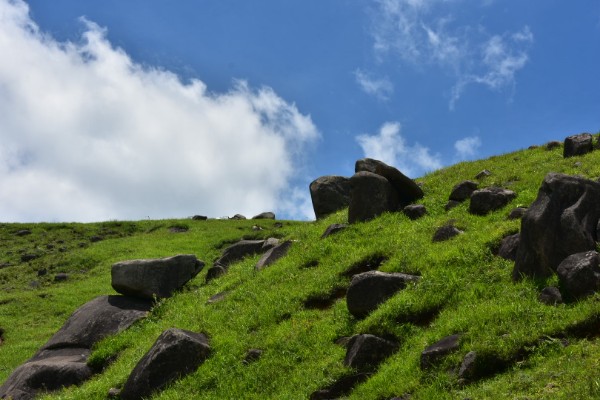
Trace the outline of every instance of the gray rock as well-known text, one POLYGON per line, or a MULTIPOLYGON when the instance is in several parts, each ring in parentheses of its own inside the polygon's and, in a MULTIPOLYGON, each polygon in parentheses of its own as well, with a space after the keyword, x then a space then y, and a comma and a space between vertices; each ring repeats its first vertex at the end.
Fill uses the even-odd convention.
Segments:
POLYGON ((510 235, 503 238, 499 248, 498 255, 499 256, 507 260, 515 261, 520 239, 520 233, 515 233, 517 234, 510 235))
POLYGON ((398 343, 369 334, 360 334, 352 337, 348 343, 346 355, 344 361, 344 365, 362 372, 371 372, 375 370, 380 363, 397 351, 398 347, 398 343))
MULTIPOLYGON (((267 250, 262 247, 265 246, 265 240, 242 240, 227 247, 220 258, 214 263, 220 265, 226 268, 233 263, 240 261, 246 257, 261 253, 267 250)), ((273 247, 274 245, 272 241, 270 246, 273 247)))
POLYGON ((208 269, 205 279, 206 283, 207 283, 225 274, 227 271, 226 267, 224 267, 220 265, 214 265, 214 266, 208 269))
POLYGON ((478 188, 478 183, 468 180, 461 182, 454 186, 450 194, 449 199, 454 201, 461 202, 470 198, 471 194, 478 188))
POLYGON ((272 212, 263 212, 253 217, 252 219, 268 219, 275 220, 275 214, 272 212))
POLYGON ((586 154, 593 151, 592 135, 588 133, 581 133, 583 134, 573 135, 565 138, 564 143, 563 156, 564 158, 586 154))
POLYGON ((238 214, 233 215, 235 216, 228 218, 231 220, 245 220, 247 219, 244 215, 238 214))
POLYGON ((412 220, 415 220, 420 218, 426 215, 427 211, 425 206, 420 204, 412 204, 403 208, 403 212, 406 216, 412 220))
POLYGON ((453 208, 457 207, 461 202, 456 201, 452 200, 449 200, 445 206, 445 210, 448 211, 452 209, 453 208))
POLYGON ((546 144, 546 150, 552 150, 558 148, 560 148, 562 145, 563 144, 559 141, 551 141, 546 144))
POLYGON ((598 252, 594 251, 588 251, 574 254, 564 259, 557 268, 557 272, 560 286, 564 289, 565 294, 572 299, 581 299, 593 294, 600 289, 600 256, 598 252))
MULTIPOLYGON (((54 276, 54 281, 57 282, 63 282, 68 280, 69 279, 69 275, 66 273, 59 273, 54 276)), ((38 275, 39 277, 39 274, 38 275)))
POLYGON ((349 178, 338 176, 323 176, 310 183, 310 192, 314 211, 317 219, 321 219, 332 213, 336 212, 349 206, 350 202, 350 182, 349 178))
POLYGON ((545 178, 539 190, 537 198, 527 211, 521 221, 521 231, 520 242, 513 272, 513 279, 518 280, 525 276, 537 278, 550 277, 564 259, 573 254, 596 249, 596 232, 598 221, 600 217, 600 184, 596 182, 579 177, 550 173, 545 178))
POLYGON ((311 400, 328 400, 340 398, 349 394, 355 386, 367 380, 372 375, 369 373, 355 373, 355 374, 344 376, 338 379, 330 385, 323 389, 313 392, 309 398, 311 400))
POLYGON ((346 224, 333 224, 328 226, 323 234, 322 233, 321 239, 323 239, 329 236, 340 232, 347 228, 349 226, 346 224))
POLYGON ((27 229, 22 229, 24 230, 20 230, 15 233, 16 236, 26 236, 31 234, 32 233, 31 230, 27 229))
POLYGON ((439 242, 448 240, 463 233, 465 233, 453 225, 449 224, 438 228, 433 235, 432 242, 439 242))
POLYGON ((477 215, 485 215, 491 212, 499 209, 505 206, 517 196, 513 191, 497 187, 484 188, 486 189, 475 190, 471 195, 469 213, 477 215))
POLYGON ((135 367, 124 385, 120 395, 123 400, 141 400, 162 389, 167 385, 178 379, 195 371, 208 357, 211 351, 207 338, 204 334, 178 329, 170 329, 163 332, 148 352, 142 358, 135 367))
POLYGON ((362 222, 370 220, 385 212, 397 211, 400 205, 397 193, 388 180, 380 175, 369 172, 359 172, 351 177, 351 199, 348 211, 348 217, 349 223, 362 222))
POLYGON ((476 174, 475 179, 480 180, 486 177, 491 175, 491 173, 489 170, 485 169, 476 174))
POLYGON ((199 215, 194 215, 192 218, 192 220, 200 221, 204 221, 208 219, 208 217, 207 216, 199 215))
POLYGON ((21 261, 24 262, 29 262, 41 257, 41 255, 40 254, 29 253, 21 255, 21 261))
POLYGON ((460 335, 456 334, 444 338, 430 346, 425 349, 421 354, 420 366, 423 371, 435 365, 442 358, 459 347, 459 343, 460 335))
POLYGON ((527 208, 523 207, 517 207, 513 209, 512 209, 508 216, 508 219, 512 220, 516 219, 520 219, 524 216, 526 211, 527 211, 527 208))
POLYGON ((259 260, 255 266, 255 270, 260 270, 274 263, 278 260, 286 255, 292 245, 292 241, 288 240, 272 248, 265 253, 263 255, 259 260))
POLYGON ((111 268, 112 287, 118 292, 126 295, 149 299, 170 297, 178 290, 201 271, 205 264, 193 255, 178 255, 171 257, 156 259, 146 259, 125 261, 116 263, 111 268))
POLYGON ((464 383, 470 380, 474 377, 476 368, 477 354, 475 351, 470 351, 464 356, 463 360, 459 369, 458 375, 459 379, 464 383))
POLYGON ((538 300, 543 303, 547 305, 553 305, 562 304, 563 302, 562 296, 558 288, 554 287, 545 287, 539 295, 538 300))
POLYGON ((263 350, 259 349, 252 349, 248 350, 244 358, 243 363, 247 365, 257 361, 260 359, 263 353, 263 350))
POLYGON ((413 282, 417 282, 420 278, 417 276, 400 273, 388 273, 377 271, 370 271, 354 275, 346 294, 347 306, 350 313, 357 318, 361 318, 365 317, 401 289, 405 288, 408 283, 413 282))
POLYGON ((424 196, 423 191, 420 186, 397 169, 378 160, 368 158, 364 158, 355 162, 355 173, 363 172, 363 171, 377 174, 387 179, 395 190, 401 207, 405 206, 416 201, 424 196))

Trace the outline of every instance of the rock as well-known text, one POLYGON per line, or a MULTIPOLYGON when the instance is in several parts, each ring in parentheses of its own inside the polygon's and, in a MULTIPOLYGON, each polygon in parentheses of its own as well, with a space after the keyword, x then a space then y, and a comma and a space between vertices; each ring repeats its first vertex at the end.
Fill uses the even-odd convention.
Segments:
POLYGON ((400 273, 388 273, 377 271, 370 271, 354 275, 346 294, 347 306, 350 313, 357 318, 362 318, 367 316, 371 312, 401 289, 405 288, 408 283, 413 282, 417 282, 420 278, 417 276, 400 273))
POLYGON ((471 194, 478 188, 478 183, 468 180, 461 182, 454 186, 450 194, 449 199, 454 201, 461 202, 470 198, 471 194))
POLYGON ((582 155, 593 151, 592 135, 588 133, 581 133, 583 134, 573 135, 565 138, 564 142, 563 157, 566 158, 574 156, 582 155))
POLYGON ((188 232, 189 228, 189 227, 186 226, 176 225, 177 226, 173 226, 169 227, 169 232, 174 233, 183 233, 188 232))
POLYGON ((431 242, 436 242, 445 241, 463 233, 465 233, 453 225, 449 224, 438 228, 434 234, 431 242))
POLYGON ((259 360, 263 354, 263 350, 259 349, 250 349, 246 354, 243 363, 247 365, 254 362, 259 360))
POLYGON ((207 304, 212 304, 217 303, 225 299, 226 297, 229 293, 229 291, 222 291, 224 292, 220 292, 212 296, 207 300, 207 304))
POLYGON ((503 238, 498 251, 498 256, 499 256, 507 260, 515 261, 517 251, 519 244, 520 233, 515 233, 517 234, 510 235, 503 238))
POLYGON ((491 173, 489 170, 485 169, 476 174, 474 178, 478 180, 480 180, 486 177, 491 175, 491 173))
POLYGON ((220 265, 226 268, 230 265, 241 260, 246 257, 254 255, 263 252, 263 247, 265 244, 265 240, 242 240, 227 247, 220 258, 214 263, 220 265))
POLYGON ((337 399, 350 393, 354 387, 368 379, 372 375, 367 373, 357 373, 350 375, 341 377, 335 381, 335 382, 323 389, 313 392, 309 398, 311 400, 326 400, 337 399))
POLYGON ((68 280, 69 276, 67 273, 59 273, 54 276, 54 281, 57 282, 63 282, 67 280, 68 280))
POLYGON ((521 221, 521 231, 520 242, 513 272, 513 280, 519 280, 524 276, 536 278, 545 278, 550 276, 564 259, 572 254, 596 249, 596 232, 598 221, 600 217, 600 184, 596 182, 579 177, 550 173, 545 178, 539 190, 537 198, 527 211, 521 221))
POLYGON ((37 276, 39 277, 47 275, 48 271, 47 269, 43 268, 37 271, 37 276))
POLYGON ((412 204, 403 208, 403 212, 406 216, 412 220, 414 220, 418 219, 422 217, 427 213, 426 208, 424 205, 418 204, 412 204))
POLYGON ((563 302, 562 296, 558 288, 554 287, 545 287, 541 292, 538 298, 539 301, 547 305, 553 305, 562 304, 563 302))
POLYGON ((527 148, 529 150, 533 150, 539 148, 539 146, 537 145, 532 145, 527 148))
POLYGON ((275 214, 272 212, 263 212, 253 217, 252 219, 268 219, 275 220, 275 214))
POLYGON ((99 235, 95 235, 90 237, 90 242, 94 243, 97 242, 104 240, 104 237, 103 237, 99 235))
POLYGON ((322 219, 328 215, 345 208, 349 206, 350 202, 350 179, 340 176, 323 176, 311 182, 309 187, 314 211, 317 219, 322 219))
POLYGON ((328 226, 323 234, 322 233, 321 239, 323 239, 329 236, 340 232, 347 228, 349 226, 346 224, 333 224, 328 226))
POLYGON ((274 263, 278 260, 286 255, 293 242, 288 240, 272 248, 265 253, 263 255, 259 260, 255 266, 255 270, 260 270, 274 263))
POLYGON ((40 254, 36 254, 28 253, 29 254, 25 254, 21 255, 21 261, 24 262, 29 262, 41 257, 41 255, 40 254))
POLYGON ((116 399, 120 397, 121 390, 117 388, 110 388, 107 394, 107 397, 110 398, 114 398, 116 399))
POLYGON ((377 368, 379 364, 394 353, 398 348, 398 343, 369 334, 360 334, 352 337, 348 343, 346 355, 344 361, 344 365, 362 372, 372 372, 377 368))
POLYGON ((4 262, 0 263, 0 269, 6 268, 12 265, 10 264, 12 263, 7 262, 4 262))
POLYGON ((261 226, 257 225, 253 225, 251 229, 254 231, 260 231, 264 230, 261 226))
POLYGON ((362 171, 352 176, 350 180, 351 186, 351 199, 348 211, 348 217, 349 223, 362 222, 370 220, 385 212, 397 211, 400 205, 397 193, 387 179, 377 174, 362 171))
POLYGON ((168 329, 162 333, 152 347, 142 358, 135 367, 124 385, 120 395, 123 400, 140 400, 149 396, 153 393, 160 390, 170 383, 195 371, 208 357, 211 351, 207 338, 204 334, 178 329, 168 329))
POLYGON ((238 214, 233 215, 235 216, 228 218, 231 220, 245 220, 247 219, 244 215, 238 214))
POLYGON ((259 252, 263 253, 279 245, 280 244, 280 240, 276 238, 271 237, 271 238, 266 239, 261 247, 261 251, 259 252))
POLYGON ((517 196, 513 191, 497 187, 491 187, 474 191, 470 198, 470 204, 469 213, 477 215, 484 215, 501 208, 505 206, 517 196))
POLYGON ((453 208, 454 208, 459 205, 460 205, 461 202, 456 201, 452 200, 449 200, 445 206, 445 210, 448 211, 453 208))
POLYGON ((396 192, 401 208, 425 196, 420 186, 411 179, 395 168, 375 159, 366 158, 356 161, 355 166, 355 173, 363 172, 363 171, 377 174, 387 179, 396 192))
POLYGON ((206 283, 210 282, 210 281, 219 277, 223 275, 227 272, 226 268, 220 265, 214 265, 214 266, 208 269, 205 279, 206 283))
POLYGON ((208 217, 207 216, 199 215, 194 215, 192 218, 192 220, 200 221, 204 221, 208 219, 208 217))
POLYGON ((22 229, 24 230, 20 230, 15 233, 16 236, 21 236, 19 237, 30 235, 32 233, 31 230, 27 229, 22 229))
POLYGON ((476 368, 477 354, 475 351, 471 351, 466 354, 464 358, 459 369, 458 376, 460 381, 464 383, 472 379, 475 375, 476 368))
POLYGON ((460 335, 456 334, 444 338, 439 341, 428 347, 421 353, 421 357, 420 366, 423 371, 433 366, 442 358, 446 355, 455 350, 459 347, 459 343, 460 335))
POLYGON ((112 287, 118 292, 126 295, 149 299, 170 297, 178 290, 201 271, 205 264, 193 255, 177 255, 172 257, 156 259, 146 259, 125 261, 116 263, 111 268, 112 287))
POLYGON ((560 264, 557 269, 560 287, 564 288, 564 292, 569 298, 576 299, 581 299, 593 294, 600 289, 600 256, 598 252, 594 251, 588 251, 574 254, 564 259, 560 264))
POLYGON ((513 209, 512 209, 508 216, 508 219, 512 220, 515 219, 521 219, 524 215, 527 210, 527 208, 523 207, 517 207, 513 209))
POLYGON ((546 144, 546 150, 554 150, 552 149, 560 148, 562 145, 562 143, 558 141, 551 141, 546 144))

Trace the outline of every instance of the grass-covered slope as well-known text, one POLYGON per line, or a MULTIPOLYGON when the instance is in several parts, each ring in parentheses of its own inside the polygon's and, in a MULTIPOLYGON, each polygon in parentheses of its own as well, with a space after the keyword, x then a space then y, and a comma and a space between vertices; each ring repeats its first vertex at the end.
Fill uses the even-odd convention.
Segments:
POLYGON ((122 386, 134 366, 163 330, 173 327, 205 332, 210 338, 213 354, 198 370, 155 396, 160 399, 307 399, 311 393, 352 372, 342 364, 346 350, 335 340, 361 332, 396 338, 401 348, 383 363, 371 377, 348 394, 349 399, 384 399, 411 394, 413 399, 515 399, 584 399, 600 397, 600 379, 597 372, 600 361, 600 295, 575 303, 548 307, 537 300, 540 289, 556 281, 512 283, 512 263, 491 254, 503 236, 519 231, 520 221, 506 219, 511 208, 532 203, 545 174, 552 171, 595 178, 600 177, 600 151, 563 160, 561 147, 549 151, 542 147, 476 161, 461 163, 418 179, 423 185, 428 215, 413 222, 401 213, 386 214, 367 223, 355 224, 338 234, 319 239, 328 224, 347 222, 346 210, 314 223, 284 221, 281 228, 273 221, 151 221, 86 224, 0 224, 0 263, 11 263, 0 270, 0 326, 5 330, 0 348, 0 382, 39 348, 64 322, 75 309, 96 296, 114 293, 110 285, 110 267, 115 261, 193 253, 210 265, 226 245, 242 238, 279 237, 296 241, 286 257, 258 273, 253 268, 258 256, 233 265, 227 274, 205 285, 206 268, 177 295, 156 305, 148 318, 119 335, 107 339, 97 345, 89 362, 101 371, 90 382, 46 396, 64 399, 106 399, 109 388, 122 386), (355 265, 381 262, 380 271, 420 274, 422 280, 397 294, 361 321, 349 315, 342 293, 351 280, 345 272, 355 265), (505 208, 483 217, 468 214, 468 201, 449 211, 443 209, 454 184, 472 178, 485 168, 493 174, 481 180, 480 187, 496 185, 514 190, 518 197, 505 208), (460 347, 434 368, 423 372, 419 366, 421 350, 447 335, 461 333, 460 347), (468 351, 477 351, 480 376, 474 383, 460 385, 455 372, 468 351), (451 220, 466 233, 445 242, 431 243, 435 229, 451 220), (265 351, 257 362, 243 363, 247 350, 254 348, 265 351), (54 276, 61 271, 69 274, 69 280, 55 283, 54 276), (30 262, 21 262, 22 253, 40 255, 30 262), (207 302, 212 296, 225 292, 223 300, 207 302), (14 235, 23 228, 32 230, 28 236, 14 235), (185 232, 171 232, 173 226, 189 229, 185 232), (251 228, 256 223, 265 229, 258 232, 251 228), (89 240, 98 235, 104 240, 89 240))

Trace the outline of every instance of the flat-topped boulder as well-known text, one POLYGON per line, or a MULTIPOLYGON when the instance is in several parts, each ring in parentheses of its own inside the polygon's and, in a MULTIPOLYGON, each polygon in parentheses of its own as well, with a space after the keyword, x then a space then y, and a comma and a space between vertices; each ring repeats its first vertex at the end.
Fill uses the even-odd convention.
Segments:
POLYGON ((328 215, 345 208, 349 206, 350 202, 350 182, 349 178, 338 176, 322 176, 311 182, 309 187, 314 211, 317 219, 322 219, 328 215))
POLYGON ((373 173, 382 176, 388 180, 397 194, 400 205, 402 207, 414 202, 424 196, 423 190, 411 179, 395 168, 381 161, 369 158, 365 158, 356 161, 355 166, 355 173, 364 171, 373 173))
POLYGON ((588 133, 581 133, 583 134, 573 135, 565 138, 564 142, 563 157, 566 158, 575 156, 582 155, 589 153, 593 151, 593 136, 588 133))

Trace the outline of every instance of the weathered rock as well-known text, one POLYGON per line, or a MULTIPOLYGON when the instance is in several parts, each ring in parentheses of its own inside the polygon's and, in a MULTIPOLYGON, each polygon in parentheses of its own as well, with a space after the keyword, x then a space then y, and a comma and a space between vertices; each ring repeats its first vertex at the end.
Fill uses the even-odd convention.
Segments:
POLYGON ((57 282, 63 282, 68 280, 69 279, 69 275, 66 273, 59 273, 54 276, 54 281, 57 282))
POLYGON ((562 145, 562 143, 558 141, 551 141, 546 144, 546 150, 554 150, 552 149, 560 148, 562 145))
POLYGON ((524 216, 526 211, 527 211, 527 208, 523 207, 517 207, 513 209, 512 209, 508 216, 508 219, 512 220, 516 219, 520 219, 524 216))
POLYGON ((24 230, 20 230, 15 233, 16 236, 26 236, 31 234, 32 233, 31 230, 27 229, 22 229, 24 230))
POLYGON ((402 207, 414 202, 424 196, 423 191, 420 186, 411 179, 395 168, 375 159, 366 158, 357 161, 355 164, 355 173, 363 172, 364 171, 374 173, 387 179, 390 183, 396 192, 401 206, 402 207))
POLYGON ((570 255, 595 249, 597 224, 600 217, 600 184, 596 182, 579 177, 550 173, 545 178, 539 190, 537 198, 527 211, 521 221, 521 231, 520 242, 513 272, 513 279, 518 280, 523 276, 539 278, 545 278, 551 275, 562 261, 570 255))
POLYGON ((403 212, 406 216, 412 220, 415 220, 420 218, 424 216, 427 212, 426 208, 424 205, 418 204, 412 204, 403 208, 403 212))
POLYGON ((233 215, 235 216, 228 218, 231 220, 245 220, 247 219, 244 215, 238 214, 233 215))
POLYGON ((357 373, 352 375, 344 376, 340 378, 330 385, 323 389, 313 392, 309 398, 311 400, 326 400, 337 399, 350 393, 354 387, 368 379, 372 375, 367 373, 357 373))
POLYGON ((564 158, 586 154, 593 151, 592 135, 588 133, 581 133, 583 134, 573 135, 565 138, 564 143, 563 156, 564 158))
POLYGON ((484 188, 486 189, 475 190, 471 195, 469 213, 477 215, 484 215, 501 208, 505 206, 517 196, 513 191, 497 187, 484 188))
POLYGON ((310 183, 310 192, 314 211, 317 219, 323 218, 333 213, 349 206, 350 202, 350 182, 349 178, 338 176, 323 176, 310 183))
POLYGON ((464 357, 459 370, 458 374, 459 380, 463 383, 467 382, 473 378, 475 374, 477 355, 476 351, 470 351, 464 357))
POLYGON ((149 299, 170 297, 178 290, 201 271, 205 264, 193 255, 178 255, 171 257, 156 259, 146 259, 125 261, 116 263, 111 268, 112 287, 118 292, 126 295, 149 299))
POLYGON ((90 237, 90 242, 95 243, 104 240, 104 237, 99 235, 94 235, 90 237))
POLYGON ((107 397, 116 399, 120 397, 121 390, 117 388, 110 388, 107 394, 107 397))
POLYGON ((430 346, 425 349, 421 354, 420 366, 422 370, 428 369, 433 366, 442 358, 446 355, 455 350, 459 347, 459 343, 460 335, 456 334, 444 338, 430 346))
POLYGON ((417 282, 420 278, 417 276, 400 273, 388 273, 377 271, 370 271, 354 275, 352 279, 346 295, 347 305, 349 312, 357 318, 362 318, 366 316, 371 312, 401 289, 405 288, 408 283, 413 282, 417 282))
POLYGON ((179 329, 170 329, 163 332, 148 352, 142 358, 135 367, 124 385, 120 395, 123 400, 140 400, 163 388, 170 383, 195 371, 210 355, 210 348, 207 337, 203 334, 179 329))
POLYGON ((21 261, 24 262, 29 262, 41 257, 41 255, 40 254, 29 253, 21 255, 21 261))
POLYGON ((323 234, 322 233, 321 239, 323 239, 329 236, 340 232, 347 228, 349 226, 346 224, 333 224, 328 226, 323 234))
POLYGON ((260 252, 263 253, 279 245, 280 244, 280 240, 276 238, 271 237, 271 238, 266 239, 263 244, 260 252))
POLYGON ((554 287, 545 287, 541 292, 538 297, 539 301, 547 305, 553 305, 562 304, 563 302, 562 296, 558 288, 554 287))
POLYGON ((521 234, 517 233, 512 235, 507 236, 502 239, 498 252, 498 256, 508 260, 514 261, 516 259, 516 255, 518 248, 520 239, 520 235, 521 234))
POLYGON ((169 232, 174 233, 184 233, 189 231, 189 227, 188 226, 177 225, 169 227, 169 232))
POLYGON ((456 207, 462 203, 457 201, 451 200, 449 200, 445 206, 445 210, 447 211, 451 210, 451 209, 456 207))
POLYGON ((453 225, 449 224, 438 228, 435 232, 431 241, 436 242, 445 241, 450 239, 463 233, 465 233, 453 225))
POLYGON ((348 343, 346 355, 344 361, 344 365, 356 369, 361 372, 371 372, 375 370, 379 364, 394 353, 398 348, 398 343, 369 334, 360 334, 352 337, 348 343))
POLYGON ((268 219, 275 220, 275 214, 272 212, 263 212, 253 217, 252 219, 268 219))
POLYGON ((241 260, 246 257, 261 253, 267 250, 262 248, 265 244, 265 240, 242 240, 227 247, 220 258, 214 263, 220 265, 226 268, 230 265, 241 260))
POLYGON ((400 205, 397 193, 388 180, 380 175, 365 171, 357 173, 351 177, 351 199, 348 211, 348 219, 350 223, 362 222, 370 220, 385 212, 392 211, 397 211, 400 205))
POLYGON ((259 349, 251 349, 249 350, 248 350, 244 358, 243 363, 247 365, 248 364, 252 363, 259 360, 263 354, 263 350, 259 349))
POLYGON ((205 279, 206 283, 207 283, 225 274, 227 272, 227 268, 217 264, 207 270, 207 273, 205 279))
POLYGON ((471 194, 478 188, 478 183, 468 180, 461 182, 454 186, 450 194, 449 199, 450 200, 461 202, 470 198, 471 194))
POLYGON ((194 215, 192 218, 192 220, 200 221, 204 221, 208 219, 208 217, 207 216, 199 215, 194 215))
POLYGON ((474 178, 478 180, 480 180, 486 177, 491 175, 491 173, 489 170, 485 169, 476 174, 474 178))
POLYGON ((575 299, 581 299, 593 294, 600 289, 600 254, 595 251, 589 251, 571 255, 563 260, 557 268, 557 272, 560 286, 564 289, 564 293, 570 298, 575 299))
POLYGON ((274 263, 278 260, 286 255, 293 242, 288 240, 270 249, 264 253, 255 266, 255 270, 260 270, 274 263))

